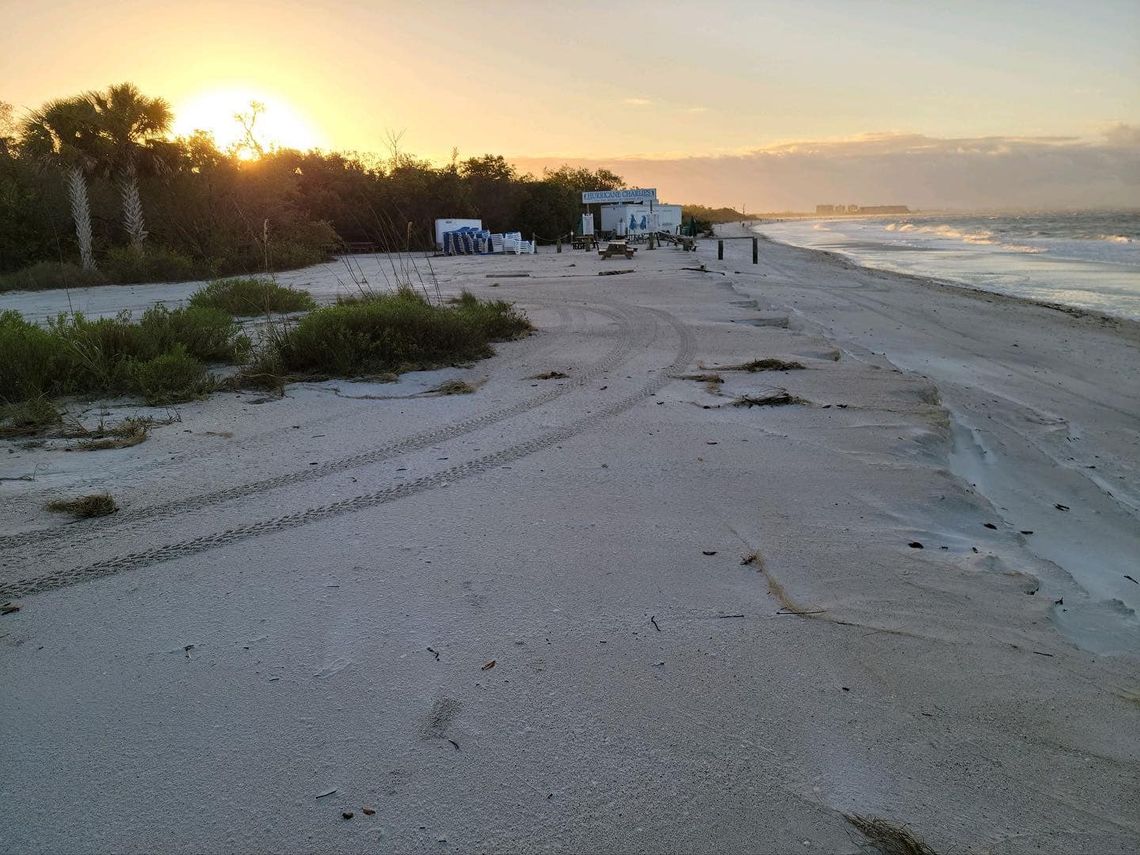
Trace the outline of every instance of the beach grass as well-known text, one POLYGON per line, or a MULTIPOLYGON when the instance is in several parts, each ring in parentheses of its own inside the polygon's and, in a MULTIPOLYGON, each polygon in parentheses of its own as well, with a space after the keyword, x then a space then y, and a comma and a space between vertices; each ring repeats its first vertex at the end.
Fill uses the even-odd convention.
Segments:
POLYGON ((532 328, 528 320, 506 301, 481 301, 466 292, 452 305, 435 305, 409 288, 395 292, 355 297, 315 310, 294 323, 271 326, 259 354, 243 377, 258 384, 279 386, 283 378, 379 376, 446 366, 492 356, 491 343, 525 336, 532 328))
POLYGON ((283 286, 267 277, 240 277, 213 281, 192 295, 188 303, 193 306, 224 311, 233 316, 248 317, 272 313, 286 313, 310 311, 316 308, 316 303, 308 292, 283 286))
POLYGON ((57 500, 47 503, 46 508, 50 511, 69 514, 76 518, 90 518, 110 515, 118 510, 118 506, 111 495, 107 493, 99 493, 67 500, 57 500))
POLYGON ((60 315, 42 327, 24 320, 17 311, 0 313, 0 363, 6 368, 0 376, 0 398, 15 403, 67 395, 137 395, 154 404, 188 400, 207 392, 212 384, 205 363, 241 361, 250 345, 231 316, 222 311, 198 306, 172 309, 159 305, 146 310, 137 322, 126 312, 114 318, 88 319, 80 314, 60 315))

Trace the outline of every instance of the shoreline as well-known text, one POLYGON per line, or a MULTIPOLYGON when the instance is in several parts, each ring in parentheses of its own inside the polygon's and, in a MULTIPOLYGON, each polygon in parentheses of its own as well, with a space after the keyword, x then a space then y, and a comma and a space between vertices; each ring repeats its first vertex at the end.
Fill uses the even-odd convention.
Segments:
MULTIPOLYGON (((1024 397, 1027 389, 1016 382, 999 391, 989 385, 1010 351, 982 344, 961 363, 948 366, 934 340, 892 347, 889 332, 880 339, 868 336, 865 344, 904 370, 928 377, 940 390, 956 436, 949 462, 953 471, 994 505, 1008 521, 1034 519, 1030 548, 1102 603, 1096 607, 1058 612, 1054 617, 1068 635, 1092 650, 1140 649, 1140 587, 1130 583, 1127 556, 1140 549, 1140 478, 1134 429, 1129 427, 1140 414, 1140 381, 1129 367, 1140 361, 1140 323, 1073 307, 1061 307, 1026 298, 997 294, 967 285, 864 266, 840 253, 796 246, 757 235, 773 250, 870 282, 887 283, 945 298, 941 305, 922 305, 919 310, 927 323, 936 323, 936 313, 954 309, 958 300, 986 304, 987 311, 1010 314, 1005 324, 992 324, 995 336, 1027 337, 1040 346, 1042 335, 1064 339, 1066 329, 1086 337, 1089 348, 1104 346, 1112 358, 1102 365, 1098 356, 1086 357, 1076 345, 1053 356, 1073 377, 1058 381, 1071 387, 1064 395, 1039 387, 1040 401, 1024 397), (1098 414, 1087 410, 1091 400, 1082 389, 1099 377, 1104 385, 1099 394, 1113 397, 1104 387, 1120 380, 1121 405, 1110 405, 1098 414), (1090 504, 1080 523, 1069 517, 1065 496, 1079 495, 1090 504), (1053 429, 1065 431, 1068 442, 1082 441, 1081 463, 1074 463, 1073 450, 1047 436, 1053 429), (1046 520, 1039 511, 1051 503, 1066 508, 1065 520, 1046 520), (995 418, 1003 426, 1001 442, 990 442, 995 418), (1121 443, 1107 443, 1110 434, 1120 430, 1126 439, 1121 443), (1036 533, 1059 525, 1066 535, 1036 533), (1025 422, 1041 424, 1042 431, 1025 430, 1025 422), (1083 524, 1098 531, 1099 538, 1080 530, 1083 524), (1023 478, 1033 487, 1022 490, 1018 483, 1023 478), (1107 344, 1094 339, 1108 335, 1113 339, 1107 344), (1111 474, 1100 475, 1108 459, 1111 474), (1060 327, 1049 333, 1050 319, 1060 327), (1083 359, 1084 367, 1065 363, 1083 359), (1097 414, 1105 420, 1103 427, 1096 424, 1097 414)), ((989 315, 983 313, 961 321, 962 333, 984 327, 989 315)), ((913 323, 918 317, 912 310, 898 315, 913 323)))
POLYGON ((1080 319, 1095 320, 1105 325, 1118 327, 1123 334, 1140 342, 1140 321, 1078 306, 993 291, 961 281, 932 276, 895 271, 866 264, 855 258, 844 254, 839 251, 800 246, 753 232, 761 241, 821 255, 839 264, 857 267, 870 272, 885 274, 910 281, 923 286, 960 291, 969 296, 998 299, 1053 310, 1080 319))

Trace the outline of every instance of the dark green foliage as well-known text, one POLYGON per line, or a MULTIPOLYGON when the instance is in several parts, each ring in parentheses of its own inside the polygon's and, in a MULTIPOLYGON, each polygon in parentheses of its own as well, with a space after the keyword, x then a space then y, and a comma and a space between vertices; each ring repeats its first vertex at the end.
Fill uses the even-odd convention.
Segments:
POLYGON ((306 311, 316 308, 316 303, 308 292, 282 286, 265 277, 247 277, 214 281, 191 296, 189 305, 221 310, 235 316, 252 316, 275 312, 284 313, 306 311))
POLYGON ((102 262, 102 270, 112 282, 123 284, 154 282, 172 282, 192 280, 201 276, 203 269, 201 265, 197 265, 189 258, 175 251, 156 246, 146 245, 140 248, 132 246, 110 248, 102 262))
POLYGON ((11 291, 32 291, 61 288, 77 288, 107 284, 107 278, 98 271, 86 271, 76 264, 44 261, 33 264, 14 273, 0 274, 0 292, 11 291))
POLYGON ((173 309, 158 306, 148 309, 137 323, 126 313, 115 318, 88 319, 81 315, 61 315, 44 328, 27 322, 14 310, 0 314, 0 363, 6 367, 0 375, 0 398, 19 403, 39 396, 137 394, 153 402, 182 401, 201 394, 209 388, 204 362, 241 360, 249 344, 229 315, 218 310, 199 307, 173 309))
POLYGON ((152 405, 174 403, 204 396, 213 388, 213 382, 203 363, 190 356, 183 345, 179 344, 167 352, 146 361, 137 361, 132 364, 132 389, 152 405))
POLYGON ((490 342, 521 336, 531 329, 529 322, 506 302, 482 303, 467 294, 457 306, 435 306, 409 289, 394 293, 359 298, 313 311, 294 325, 277 331, 251 374, 326 375, 347 377, 379 374, 434 367, 491 356, 490 342))

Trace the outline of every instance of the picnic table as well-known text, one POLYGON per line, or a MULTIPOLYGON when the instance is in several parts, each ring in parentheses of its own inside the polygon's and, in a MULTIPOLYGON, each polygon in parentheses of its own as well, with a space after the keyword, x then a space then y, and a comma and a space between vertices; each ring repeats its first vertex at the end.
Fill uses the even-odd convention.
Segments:
POLYGON ((587 250, 598 247, 598 241, 596 235, 574 235, 572 241, 573 249, 587 250))
POLYGON ((622 255, 627 259, 632 259, 638 248, 630 246, 626 241, 609 241, 604 249, 599 249, 599 255, 603 260, 611 258, 618 255, 622 255))

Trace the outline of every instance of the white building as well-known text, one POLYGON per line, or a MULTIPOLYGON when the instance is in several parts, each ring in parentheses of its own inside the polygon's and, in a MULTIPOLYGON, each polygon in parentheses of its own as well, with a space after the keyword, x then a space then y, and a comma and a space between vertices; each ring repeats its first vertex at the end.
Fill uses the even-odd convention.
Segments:
POLYGON ((600 230, 604 233, 610 233, 620 236, 636 236, 656 232, 679 233, 682 223, 682 207, 678 205, 666 205, 658 202, 656 188, 626 188, 628 189, 582 192, 582 203, 587 206, 600 205, 600 230))

